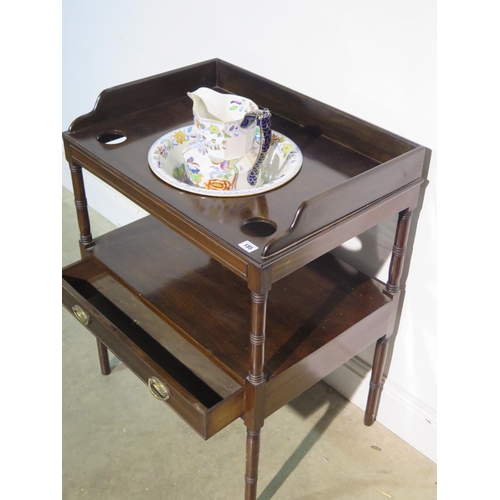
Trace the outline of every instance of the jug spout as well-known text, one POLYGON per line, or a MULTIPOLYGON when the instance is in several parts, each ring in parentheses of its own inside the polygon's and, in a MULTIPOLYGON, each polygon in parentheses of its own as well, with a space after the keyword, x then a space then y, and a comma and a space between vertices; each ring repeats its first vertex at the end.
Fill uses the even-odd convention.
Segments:
POLYGON ((192 99, 193 103, 193 111, 200 119, 205 120, 205 119, 217 121, 222 121, 220 117, 212 113, 217 106, 213 94, 220 95, 212 90, 208 88, 203 87, 193 92, 188 92, 187 95, 192 99))
POLYGON ((199 120, 205 120, 216 121, 226 123, 242 120, 245 114, 250 111, 258 110, 258 106, 249 99, 235 95, 220 93, 209 88, 202 87, 193 92, 188 92, 188 96, 193 100, 193 111, 199 120))

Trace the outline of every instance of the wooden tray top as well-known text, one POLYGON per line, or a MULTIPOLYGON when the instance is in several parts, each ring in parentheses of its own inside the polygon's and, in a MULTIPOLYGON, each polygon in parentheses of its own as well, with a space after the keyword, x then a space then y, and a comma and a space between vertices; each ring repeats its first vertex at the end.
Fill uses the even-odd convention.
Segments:
POLYGON ((345 113, 227 63, 216 59, 109 89, 102 92, 93 111, 75 120, 63 135, 68 162, 84 167, 120 191, 161 220, 182 233, 179 219, 244 259, 261 266, 323 228, 390 194, 420 180, 426 149, 416 144, 345 113), (148 152, 153 143, 164 134, 192 122, 192 103, 186 93, 202 86, 246 96, 272 112, 272 128, 288 137, 297 144, 303 155, 303 165, 298 175, 285 185, 260 195, 232 198, 205 197, 177 189, 157 178, 148 166, 148 152), (261 218, 273 221, 277 231, 272 235, 246 234, 240 229, 241 222, 249 218, 261 218), (123 133, 128 138, 120 144, 107 144, 98 140, 101 135, 123 133), (260 248, 248 254, 237 245, 248 239, 260 248))

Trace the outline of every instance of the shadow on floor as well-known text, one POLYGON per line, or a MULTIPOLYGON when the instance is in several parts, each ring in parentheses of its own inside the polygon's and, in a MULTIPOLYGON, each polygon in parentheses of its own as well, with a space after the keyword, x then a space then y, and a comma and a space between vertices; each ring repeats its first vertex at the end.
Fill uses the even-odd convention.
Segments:
POLYGON ((258 497, 258 500, 271 500, 289 477, 293 473, 300 463, 308 454, 348 403, 344 398, 340 399, 338 394, 333 394, 333 390, 324 383, 320 382, 287 405, 298 413, 304 420, 324 407, 326 407, 323 414, 297 447, 295 451, 288 458, 279 471, 267 485, 258 497), (331 394, 332 397, 325 397, 325 392, 331 394))

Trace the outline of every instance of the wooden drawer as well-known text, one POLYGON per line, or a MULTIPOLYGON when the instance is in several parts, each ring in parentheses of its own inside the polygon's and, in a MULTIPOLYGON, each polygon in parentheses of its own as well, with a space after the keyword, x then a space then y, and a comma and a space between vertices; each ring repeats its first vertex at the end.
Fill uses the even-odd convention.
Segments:
POLYGON ((240 384, 231 378, 184 339, 163 322, 131 293, 113 279, 107 272, 91 259, 85 259, 63 269, 62 301, 64 306, 101 341, 129 368, 144 382, 157 398, 164 389, 169 398, 164 403, 171 408, 206 440, 244 413, 244 391, 240 384), (172 345, 171 349, 166 347, 167 342, 172 345))

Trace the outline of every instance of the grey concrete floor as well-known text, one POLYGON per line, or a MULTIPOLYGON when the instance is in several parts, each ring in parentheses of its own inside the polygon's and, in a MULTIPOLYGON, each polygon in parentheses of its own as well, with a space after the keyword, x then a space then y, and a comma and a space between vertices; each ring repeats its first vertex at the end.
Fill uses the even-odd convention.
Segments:
MULTIPOLYGON (((111 354, 112 373, 102 377, 99 367, 95 338, 63 308, 62 355, 63 364, 62 465, 62 491, 64 500, 80 499, 123 500, 147 499, 156 500, 243 499, 245 459, 245 427, 241 420, 236 421, 205 442, 174 413, 152 397, 146 386, 111 354)), ((437 498, 436 465, 377 422, 371 427, 363 426, 363 412, 321 381, 267 419, 262 431, 258 491, 258 500, 327 500, 331 499, 368 500, 431 500, 437 498)), ((79 259, 78 232, 72 194, 63 187, 63 266, 79 259)), ((113 229, 114 225, 90 209, 93 235, 98 235, 113 229)))

